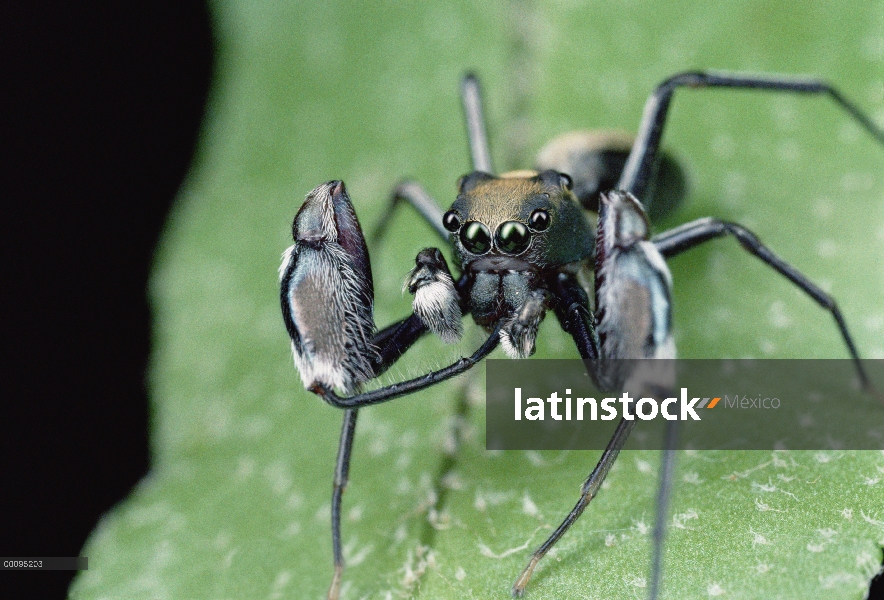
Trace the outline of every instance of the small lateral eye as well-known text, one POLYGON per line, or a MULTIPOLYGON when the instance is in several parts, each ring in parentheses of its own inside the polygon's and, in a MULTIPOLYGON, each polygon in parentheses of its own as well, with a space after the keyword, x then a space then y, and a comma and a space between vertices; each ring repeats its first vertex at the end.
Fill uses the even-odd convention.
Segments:
POLYGON ((486 253, 491 248, 491 236, 489 230, 484 224, 475 221, 471 221, 464 224, 460 231, 460 239, 463 245, 470 253, 478 255, 486 253))
POLYGON ((559 173, 563 187, 570 191, 574 190, 573 189, 573 180, 569 174, 563 173, 559 173))
POLYGON ((541 231, 545 231, 550 225, 551 220, 548 212, 544 209, 535 209, 529 217, 528 225, 532 230, 540 232, 541 231))
POLYGON ((453 233, 458 231, 461 225, 461 222, 459 216, 456 212, 452 211, 447 211, 443 216, 442 222, 444 228, 448 231, 453 233))
POLYGON ((505 253, 515 255, 520 254, 526 250, 530 244, 530 234, 527 227, 523 223, 516 221, 507 221, 500 225, 497 230, 495 238, 496 246, 505 253))

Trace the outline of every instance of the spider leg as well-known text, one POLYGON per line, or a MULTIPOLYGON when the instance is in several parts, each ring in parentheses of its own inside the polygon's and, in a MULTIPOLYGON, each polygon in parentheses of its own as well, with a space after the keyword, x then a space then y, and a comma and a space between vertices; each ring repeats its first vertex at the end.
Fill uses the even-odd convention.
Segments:
MULTIPOLYGON (((479 80, 474 74, 470 73, 464 76, 461 85, 461 93, 473 170, 488 173, 493 173, 488 137, 484 118, 479 80)), ((386 217, 380 221, 370 238, 373 244, 379 243, 386 232, 390 218, 402 200, 408 202, 427 223, 431 225, 443 241, 448 242, 450 234, 442 225, 443 211, 421 185, 412 181, 405 181, 398 184, 391 194, 389 206, 386 217)))
POLYGON ((713 239, 729 235, 734 237, 744 249, 785 277, 831 314, 836 324, 856 368, 857 373, 864 388, 874 394, 878 394, 864 369, 852 337, 843 316, 834 299, 817 286, 799 271, 781 259, 759 240, 755 234, 738 224, 711 218, 702 218, 657 235, 651 240, 659 252, 667 259, 713 239))
POLYGON ((425 334, 428 330, 422 319, 414 313, 408 317, 390 325, 375 334, 372 340, 372 345, 378 350, 372 361, 375 377, 382 374, 400 358, 421 336, 425 334))
POLYGON ((562 522, 543 544, 534 551, 527 565, 516 581, 512 589, 512 596, 521 598, 537 564, 549 550, 577 520, 595 496, 635 425, 637 421, 621 419, 613 436, 596 466, 582 485, 580 497, 574 507, 562 522))
POLYGON ((493 170, 486 127, 483 113, 480 84, 478 79, 474 74, 470 73, 464 76, 461 86, 462 102, 464 110, 471 157, 474 171, 479 171, 491 174, 493 170))
POLYGON ((337 408, 348 409, 353 409, 385 402, 395 398, 421 390, 465 372, 491 353, 500 342, 500 324, 498 324, 483 344, 469 357, 461 358, 445 368, 437 370, 416 378, 393 384, 374 390, 343 397, 339 396, 327 386, 321 383, 314 383, 309 389, 337 408))
POLYGON ((654 166, 671 100, 675 90, 681 87, 694 88, 706 88, 715 87, 758 90, 804 94, 826 94, 875 138, 880 144, 884 145, 884 131, 880 128, 854 104, 848 100, 835 88, 827 82, 811 78, 789 78, 773 76, 760 76, 707 72, 685 72, 673 76, 659 84, 646 103, 640 128, 616 189, 628 191, 640 198, 644 198, 654 166))
MULTIPOLYGON (((470 357, 460 359, 448 367, 417 378, 361 394, 341 398, 330 389, 320 384, 315 384, 309 389, 334 406, 345 409, 334 477, 331 510, 334 573, 328 594, 328 600, 338 600, 344 566, 340 529, 342 496, 347 484, 358 408, 382 402, 429 387, 466 371, 489 354, 500 343, 499 324, 479 349, 470 357)), ((428 330, 416 314, 386 328, 377 334, 372 341, 379 345, 378 373, 382 372, 400 357, 415 340, 428 330)))
POLYGON ((332 538, 334 569, 333 579, 328 592, 328 600, 337 600, 339 596, 344 564, 341 540, 340 522, 342 495, 347 485, 352 448, 358 411, 354 409, 344 411, 343 422, 338 451, 334 476, 331 509, 332 538))
MULTIPOLYGON (((552 289, 557 301, 556 313, 565 330, 572 335, 582 357, 603 359, 586 361, 590 374, 602 390, 621 389, 632 384, 653 386, 655 394, 660 389, 657 380, 638 381, 627 368, 630 362, 618 359, 674 358, 674 346, 670 335, 671 317, 671 277, 662 257, 650 241, 647 218, 639 201, 626 192, 613 192, 601 197, 596 249, 596 314, 591 323, 587 296, 572 275, 560 274, 552 289)), ((596 495, 635 425, 637 420, 622 418, 597 464, 582 485, 580 496, 573 508, 551 535, 533 554, 512 588, 513 597, 521 597, 539 561, 577 520, 596 495)))
POLYGON ((384 217, 375 228, 370 238, 373 245, 380 243, 386 232, 393 214, 403 200, 412 206, 423 219, 430 225, 443 241, 448 242, 450 234, 442 225, 443 212, 436 202, 419 183, 412 181, 403 181, 398 184, 391 193, 388 208, 384 217))
POLYGON ((671 485, 675 468, 675 453, 678 438, 679 420, 667 420, 666 425, 664 445, 662 453, 656 502, 655 519, 652 541, 651 569, 649 581, 649 600, 657 600, 661 592, 663 567, 662 561, 665 538, 667 531, 671 485))

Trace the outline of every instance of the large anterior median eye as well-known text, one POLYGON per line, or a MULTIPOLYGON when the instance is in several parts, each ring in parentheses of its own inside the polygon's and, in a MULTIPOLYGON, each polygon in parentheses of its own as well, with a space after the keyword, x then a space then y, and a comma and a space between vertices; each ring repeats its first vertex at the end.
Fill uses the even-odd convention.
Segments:
POLYGON ((464 224, 460 231, 460 238, 463 245, 469 252, 479 255, 486 253, 491 248, 491 236, 487 227, 481 223, 475 221, 471 221, 464 224))
POLYGON ((530 234, 527 227, 523 223, 516 221, 507 221, 500 225, 497 230, 495 237, 496 246, 502 251, 506 253, 515 255, 520 254, 526 250, 530 244, 530 234))

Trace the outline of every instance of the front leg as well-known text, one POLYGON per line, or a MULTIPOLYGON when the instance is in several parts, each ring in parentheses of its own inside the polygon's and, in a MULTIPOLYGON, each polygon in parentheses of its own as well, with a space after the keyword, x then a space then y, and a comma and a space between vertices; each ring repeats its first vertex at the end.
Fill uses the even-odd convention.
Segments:
POLYGON ((342 181, 332 181, 316 187, 308 196, 295 217, 292 228, 294 244, 285 251, 280 271, 280 295, 283 318, 290 337, 294 361, 305 386, 334 406, 345 409, 332 493, 332 537, 334 572, 327 598, 335 600, 339 597, 344 566, 340 527, 342 496, 347 483, 358 408, 384 401, 428 387, 465 371, 489 354, 498 345, 499 331, 495 330, 485 343, 470 357, 461 359, 449 366, 421 377, 364 393, 358 393, 363 384, 384 372, 428 329, 425 319, 436 325, 436 330, 450 335, 459 333, 460 319, 459 297, 439 251, 421 262, 421 255, 414 273, 416 298, 440 296, 447 299, 437 319, 428 318, 434 310, 422 310, 423 317, 415 314, 375 334, 372 279, 367 248, 355 213, 342 181), (338 396, 334 389, 343 390, 345 397, 338 396))
POLYGON ((280 271, 282 313, 290 337, 294 362, 306 388, 317 383, 351 392, 376 375, 372 364, 377 361, 377 351, 371 341, 375 327, 373 319, 373 287, 368 252, 361 229, 343 182, 332 181, 316 187, 308 196, 296 215, 292 227, 294 244, 285 251, 280 271))

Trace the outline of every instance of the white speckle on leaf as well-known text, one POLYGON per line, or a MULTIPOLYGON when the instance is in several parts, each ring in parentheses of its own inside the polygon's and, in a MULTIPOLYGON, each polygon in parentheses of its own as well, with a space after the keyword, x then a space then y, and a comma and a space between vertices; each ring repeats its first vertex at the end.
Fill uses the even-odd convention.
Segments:
POLYGON ((801 158, 801 148, 797 141, 790 139, 782 142, 778 145, 776 150, 778 158, 782 161, 787 162, 794 162, 801 158))
POLYGON ((331 507, 329 503, 325 503, 318 508, 314 516, 317 521, 327 522, 330 518, 331 514, 331 507))
MULTIPOLYGON (((541 526, 536 528, 529 538, 520 546, 508 549, 500 553, 496 553, 483 543, 479 542, 478 547, 481 554, 489 558, 498 559, 502 559, 515 553, 528 549, 534 537, 540 530, 545 528, 545 526, 541 526)), ((549 553, 550 556, 554 555, 555 547, 549 553)))
POLYGON ((808 551, 812 552, 817 553, 823 552, 825 548, 825 544, 821 543, 817 544, 808 543, 806 547, 808 551))
POLYGON ((457 581, 463 581, 466 577, 466 572, 464 568, 460 566, 458 566, 455 571, 455 572, 454 576, 457 581))
POLYGON ((785 302, 778 300, 771 303, 768 313, 768 320, 773 327, 780 329, 784 329, 790 326, 792 322, 791 317, 787 314, 785 302))
POLYGON ((547 465, 547 463, 538 451, 529 450, 524 452, 525 457, 532 466, 537 467, 542 467, 547 465))
POLYGON ((772 543, 765 536, 754 531, 751 528, 750 531, 753 537, 753 546, 760 545, 769 545, 772 543))
POLYGON ((303 495, 298 492, 292 492, 289 496, 285 503, 285 507, 289 510, 293 510, 293 511, 301 509, 304 505, 305 501, 303 495))
POLYGON ((755 498, 755 501, 754 501, 756 509, 761 512, 769 512, 767 511, 776 512, 785 512, 787 511, 772 508, 771 506, 763 502, 759 498, 755 498))
POLYGON ((814 460, 821 464, 825 464, 830 462, 834 459, 832 455, 828 453, 824 452, 818 452, 814 454, 814 460))
POLYGON ((640 535, 647 535, 650 531, 650 526, 642 520, 634 522, 633 529, 637 531, 640 535))
POLYGON ((836 241, 829 239, 822 239, 817 242, 816 252, 819 257, 825 259, 830 259, 836 257, 840 249, 838 244, 836 241))
POLYGON ((870 173, 859 173, 855 172, 845 174, 841 180, 841 187, 846 192, 862 192, 870 190, 875 185, 875 177, 870 173))
POLYGON ((394 533, 394 542, 398 544, 404 541, 407 537, 407 530, 404 524, 400 524, 397 528, 394 533))
POLYGON ((411 463, 412 458, 410 453, 404 451, 399 454, 396 460, 395 465, 397 470, 401 471, 408 467, 411 463))
POLYGON ((763 484, 756 482, 751 483, 752 490, 755 492, 773 492, 777 490, 776 486, 774 486, 769 480, 767 484, 763 484))
POLYGON ((379 435, 372 438, 369 444, 369 454, 373 457, 377 457, 385 454, 389 451, 388 436, 379 435))
POLYGON ((214 544, 215 549, 219 550, 227 548, 231 544, 232 540, 231 534, 227 531, 222 531, 217 532, 219 533, 216 536, 213 544, 214 544))
POLYGON ((740 206, 743 202, 747 193, 749 179, 744 173, 731 171, 726 173, 723 178, 723 200, 727 206, 734 207, 740 206))
POLYGON ((870 552, 866 551, 861 551, 856 557, 856 565, 867 578, 869 578, 878 572, 880 565, 870 552))
POLYGON ((242 456, 238 458, 237 464, 237 468, 234 475, 237 480, 244 481, 251 477, 256 469, 257 463, 255 459, 249 456, 242 456))
POLYGON ((857 575, 845 572, 840 572, 824 576, 820 574, 819 578, 820 584, 823 589, 831 589, 837 586, 852 585, 859 583, 857 575))
POLYGON ((693 484, 701 484, 706 480, 701 479, 698 473, 693 471, 683 473, 682 480, 683 482, 693 484))
POLYGON ((282 533, 282 538, 289 538, 297 536, 301 531, 302 528, 300 522, 296 521, 291 521, 285 528, 282 533))
POLYGON ((497 506, 509 500, 513 496, 513 492, 493 492, 477 490, 473 505, 476 510, 483 511, 487 510, 487 506, 497 506))
POLYGON ((522 497, 522 511, 527 515, 533 517, 539 517, 540 513, 536 505, 527 493, 522 497))
POLYGON ((868 515, 863 511, 861 511, 861 515, 864 520, 869 523, 880 527, 884 527, 884 521, 879 520, 872 517, 872 516, 868 515))
POLYGON ((834 204, 830 198, 824 197, 816 200, 813 205, 812 210, 812 214, 820 220, 826 220, 834 214, 834 204))
POLYGON ((768 564, 764 563, 760 563, 755 566, 756 573, 759 574, 764 574, 771 570, 771 566, 768 564))
POLYGON ((288 491, 292 484, 292 478, 286 465, 280 460, 272 463, 265 467, 263 474, 271 489, 275 494, 280 495, 288 491))
POLYGON ((234 558, 238 552, 238 548, 234 548, 229 551, 223 558, 221 562, 223 568, 228 569, 232 566, 232 562, 234 558))
POLYGON ((636 459, 636 467, 638 471, 644 474, 649 474, 653 472, 652 465, 647 461, 639 459, 636 459))
POLYGON ((840 511, 841 516, 846 519, 850 520, 853 516, 853 509, 847 508, 845 508, 840 511))
POLYGON ((257 439, 266 436, 272 429, 273 424, 269 418, 261 416, 255 416, 246 423, 244 427, 244 432, 246 437, 252 439, 257 439))
POLYGON ((728 159, 733 156, 736 145, 732 136, 725 134, 717 134, 710 142, 710 148, 714 155, 720 159, 728 159))
POLYGON ((690 509, 683 513, 678 513, 673 515, 672 526, 676 528, 683 529, 689 529, 685 524, 686 521, 691 520, 695 520, 699 518, 698 512, 694 509, 690 509))
POLYGON ((347 519, 351 522, 355 522, 360 520, 363 514, 363 509, 361 505, 356 505, 349 510, 347 515, 347 519))
POLYGON ((292 575, 290 571, 285 570, 278 573, 272 585, 271 592, 269 597, 274 599, 283 597, 283 589, 288 585, 292 578, 292 575))
POLYGON ((647 584, 647 581, 645 577, 629 575, 624 578, 626 584, 632 586, 639 588, 646 588, 647 584))
POLYGON ((434 507, 430 507, 427 513, 427 519, 431 526, 436 530, 445 530, 450 528, 452 524, 451 517, 447 510, 439 511, 434 507))
POLYGON ((401 585, 407 590, 412 590, 419 580, 429 568, 435 567, 436 563, 435 554, 427 547, 419 544, 414 551, 409 550, 407 555, 405 564, 401 570, 403 571, 403 576, 401 580, 401 585))
POLYGON ((758 343, 759 349, 762 353, 769 356, 777 353, 777 346, 771 340, 767 339, 759 339, 758 343))
POLYGON ((448 471, 442 478, 440 483, 443 488, 457 491, 464 489, 465 483, 461 475, 455 471, 448 471))
POLYGON ((347 566, 355 566, 362 563, 368 556, 374 548, 373 544, 368 544, 356 551, 357 543, 355 540, 344 546, 343 550, 347 566))
POLYGON ((709 596, 715 597, 725 595, 726 593, 725 589, 721 585, 717 583, 710 583, 707 587, 707 592, 709 596))
POLYGON ((605 536, 605 543, 606 547, 612 547, 615 545, 616 541, 616 536, 612 533, 607 533, 605 536))

